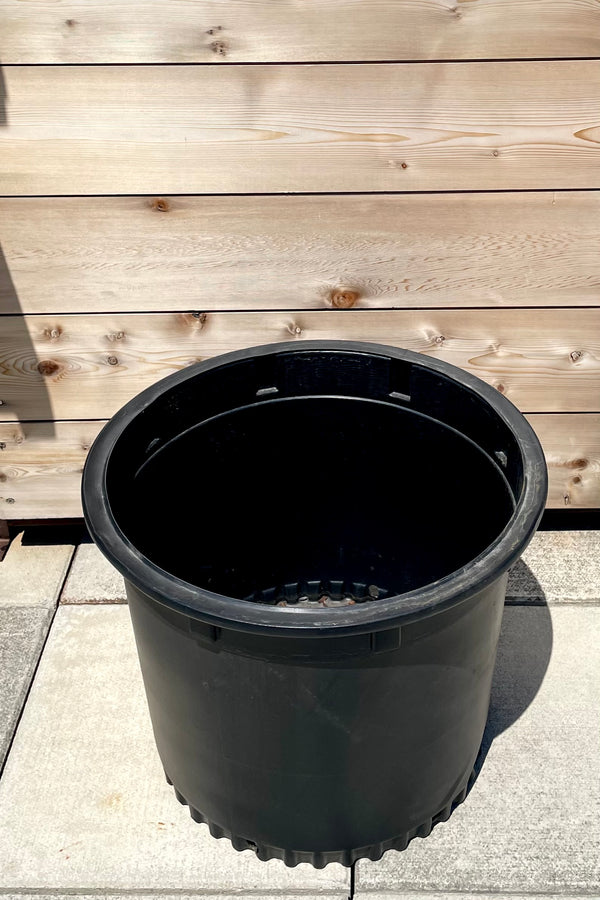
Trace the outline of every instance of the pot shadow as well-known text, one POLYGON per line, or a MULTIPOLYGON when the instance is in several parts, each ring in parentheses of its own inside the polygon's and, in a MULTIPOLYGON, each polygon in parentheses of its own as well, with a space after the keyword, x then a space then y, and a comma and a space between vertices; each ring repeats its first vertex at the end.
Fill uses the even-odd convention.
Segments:
POLYGON ((469 786, 468 793, 472 789, 482 769, 494 739, 513 725, 523 714, 534 700, 542 684, 550 661, 553 642, 553 633, 551 617, 544 591, 532 572, 523 560, 519 560, 510 570, 504 611, 491 692, 490 708, 480 750, 469 786))

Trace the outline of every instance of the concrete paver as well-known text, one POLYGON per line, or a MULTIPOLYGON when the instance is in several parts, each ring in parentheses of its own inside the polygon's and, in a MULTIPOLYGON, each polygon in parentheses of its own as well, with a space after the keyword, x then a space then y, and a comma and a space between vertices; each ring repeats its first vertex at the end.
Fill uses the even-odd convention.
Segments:
MULTIPOLYGON (((67 895, 52 893, 18 893, 2 894, 3 900, 59 900, 196 900, 203 897, 212 897, 221 900, 237 900, 248 897, 252 900, 318 900, 322 900, 323 896, 330 898, 335 895, 312 892, 290 893, 277 891, 244 889, 243 891, 232 894, 197 892, 173 892, 163 891, 150 893, 141 891, 123 893, 85 892, 71 892, 67 895)), ((565 898, 561 897, 560 900, 571 900, 571 898, 565 898)), ((510 900, 521 900, 521 898, 510 898, 510 900)), ((347 900, 348 894, 342 896, 347 900)), ((526 900, 537 900, 530 897, 526 900)))
POLYGON ((551 604, 576 602, 580 604, 600 602, 600 531, 549 531, 536 534, 521 559, 510 572, 507 590, 507 600, 520 602, 535 601, 543 598, 551 604))
MULTIPOLYGON (((510 573, 507 594, 509 601, 534 602, 544 598, 550 603, 569 602, 600 602, 600 532, 581 531, 577 532, 538 532, 520 562, 515 565, 510 573)), ((110 603, 126 601, 123 578, 91 542, 78 547, 61 596, 61 603, 110 603)))
POLYGON ((20 533, 11 543, 4 559, 0 564, 0 606, 38 607, 49 608, 56 604, 74 549, 71 545, 40 545, 28 546, 22 544, 23 533, 20 533))
MULTIPOLYGON (((521 893, 517 894, 511 893, 480 893, 462 892, 458 893, 436 892, 405 892, 391 892, 354 894, 357 899, 362 896, 371 900, 549 900, 554 896, 555 900, 584 900, 586 894, 570 894, 550 895, 546 892, 540 893, 521 893)), ((592 900, 588 896, 586 900, 592 900)))
POLYGON ((174 892, 263 895, 315 895, 346 899, 349 892, 349 871, 336 864, 319 871, 305 864, 289 870, 280 861, 260 862, 251 851, 236 852, 226 840, 213 840, 206 828, 191 821, 187 808, 180 806, 166 783, 154 745, 127 607, 120 605, 103 606, 60 606, 0 783, 0 868, 3 891, 23 892, 44 890, 70 893, 135 891, 167 894, 174 892))
MULTIPOLYGON (((348 898, 349 871, 335 865, 318 872, 306 864, 290 870, 277 860, 261 864, 249 850, 239 855, 226 840, 216 841, 176 801, 163 776, 154 746, 127 608, 123 580, 91 543, 79 546, 61 596, 61 604, 0 782, 0 892, 6 900, 55 900, 66 895, 83 900, 189 900, 207 894, 230 900, 243 894, 258 900, 310 900, 317 897, 348 898)), ((391 850, 378 863, 360 861, 356 875, 356 897, 377 900, 536 900, 556 893, 564 900, 600 895, 600 763, 600 630, 600 532, 539 532, 509 578, 508 603, 505 613, 482 770, 466 802, 427 839, 414 841, 402 855, 391 850)), ((24 547, 17 538, 0 567, 0 765, 11 740, 74 548, 68 547, 24 547)))
POLYGON ((61 603, 67 604, 76 603, 117 603, 126 601, 125 587, 123 578, 101 553, 93 543, 84 543, 77 548, 73 562, 61 596, 61 603))
POLYGON ((11 543, 5 557, 0 564, 0 768, 4 761, 43 646, 51 619, 74 549, 72 545, 53 545, 33 546, 23 545, 22 531, 11 543))
POLYGON ((428 839, 413 841, 405 853, 388 852, 380 862, 360 861, 357 867, 357 897, 398 899, 415 892, 436 892, 445 898, 461 892, 493 894, 600 894, 600 786, 599 769, 600 749, 600 607, 555 606, 550 612, 547 607, 515 606, 506 609, 494 683, 488 737, 493 738, 481 772, 467 800, 453 814, 449 821, 436 827, 428 839))
POLYGON ((6 608, 0 606, 0 768, 1 768, 11 741, 47 632, 52 615, 51 611, 41 608, 6 608))

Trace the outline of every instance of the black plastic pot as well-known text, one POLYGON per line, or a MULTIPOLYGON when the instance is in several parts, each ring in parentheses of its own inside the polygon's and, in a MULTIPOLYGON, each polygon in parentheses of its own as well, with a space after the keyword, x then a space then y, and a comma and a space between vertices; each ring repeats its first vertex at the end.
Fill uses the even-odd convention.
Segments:
POLYGON ((510 402, 485 383, 437 359, 378 345, 349 342, 296 342, 248 349, 193 366, 152 386, 124 407, 102 431, 89 455, 82 481, 87 526, 99 547, 124 576, 156 741, 165 772, 196 820, 207 822, 214 836, 229 836, 237 849, 253 848, 261 859, 280 857, 289 865, 377 858, 388 848, 403 849, 414 835, 426 835, 465 795, 485 727, 508 568, 519 557, 538 524, 546 498, 547 478, 542 450, 530 426, 510 402))

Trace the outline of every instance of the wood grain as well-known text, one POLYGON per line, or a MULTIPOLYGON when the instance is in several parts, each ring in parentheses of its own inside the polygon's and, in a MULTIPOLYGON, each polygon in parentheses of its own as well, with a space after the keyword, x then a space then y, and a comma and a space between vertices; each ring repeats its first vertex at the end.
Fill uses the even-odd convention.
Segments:
POLYGON ((195 361, 232 350, 272 342, 311 339, 350 339, 386 343, 437 356, 472 372, 500 389, 525 412, 570 412, 597 411, 600 394, 600 309, 549 309, 463 310, 335 310, 315 312, 187 313, 3 317, 0 338, 0 420, 46 419, 49 402, 55 419, 103 418, 110 416, 146 386, 195 361))
MULTIPOLYGON (((42 431, 45 423, 0 423, 0 519, 75 517, 81 515, 80 490, 81 473, 88 449, 104 422, 58 422, 53 423, 54 434, 50 437, 42 431)), ((600 506, 600 414, 540 415, 527 417, 541 439, 549 467, 549 486, 548 508, 592 508, 600 506)))
POLYGON ((39 198, 0 200, 0 237, 6 262, 0 266, 0 313, 49 313, 194 309, 325 309, 344 302, 337 292, 350 289, 355 296, 353 308, 600 305, 600 259, 597 224, 600 219, 600 192, 580 192, 366 196, 343 196, 39 198))
POLYGON ((314 0, 307 4, 289 0, 168 0, 146 0, 142 5, 122 0, 106 0, 98 5, 83 0, 41 0, 35 4, 35 15, 30 5, 19 0, 1 0, 0 16, 5 22, 0 37, 0 58, 7 63, 94 63, 260 61, 462 59, 599 56, 600 47, 600 8, 593 0, 480 0, 476 2, 437 0, 314 0))
POLYGON ((549 472, 549 490, 547 507, 552 508, 600 508, 600 414, 576 415, 561 415, 531 415, 527 417, 536 431, 544 449, 549 472))
POLYGON ((77 517, 82 515, 80 495, 82 470, 88 450, 105 422, 53 422, 49 431, 47 422, 9 423, 0 423, 0 519, 77 517))
POLYGON ((3 157, 0 192, 7 195, 59 194, 316 192, 600 188, 600 68, 595 60, 546 62, 323 65, 48 67, 6 67, 7 123, 0 131, 0 151, 3 157))

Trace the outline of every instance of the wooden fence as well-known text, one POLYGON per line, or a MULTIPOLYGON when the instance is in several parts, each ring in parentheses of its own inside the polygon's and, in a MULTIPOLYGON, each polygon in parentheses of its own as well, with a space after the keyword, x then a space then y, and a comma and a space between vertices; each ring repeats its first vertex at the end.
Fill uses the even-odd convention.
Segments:
POLYGON ((245 0, 150 0, 142 5, 122 0, 93 5, 83 0, 0 1, 0 519, 80 516, 79 481, 87 449, 105 420, 144 386, 192 362, 224 351, 273 341, 333 338, 376 340, 442 357, 493 384, 524 411, 542 440, 551 472, 550 507, 600 507, 600 62, 600 4, 586 0, 245 0))

